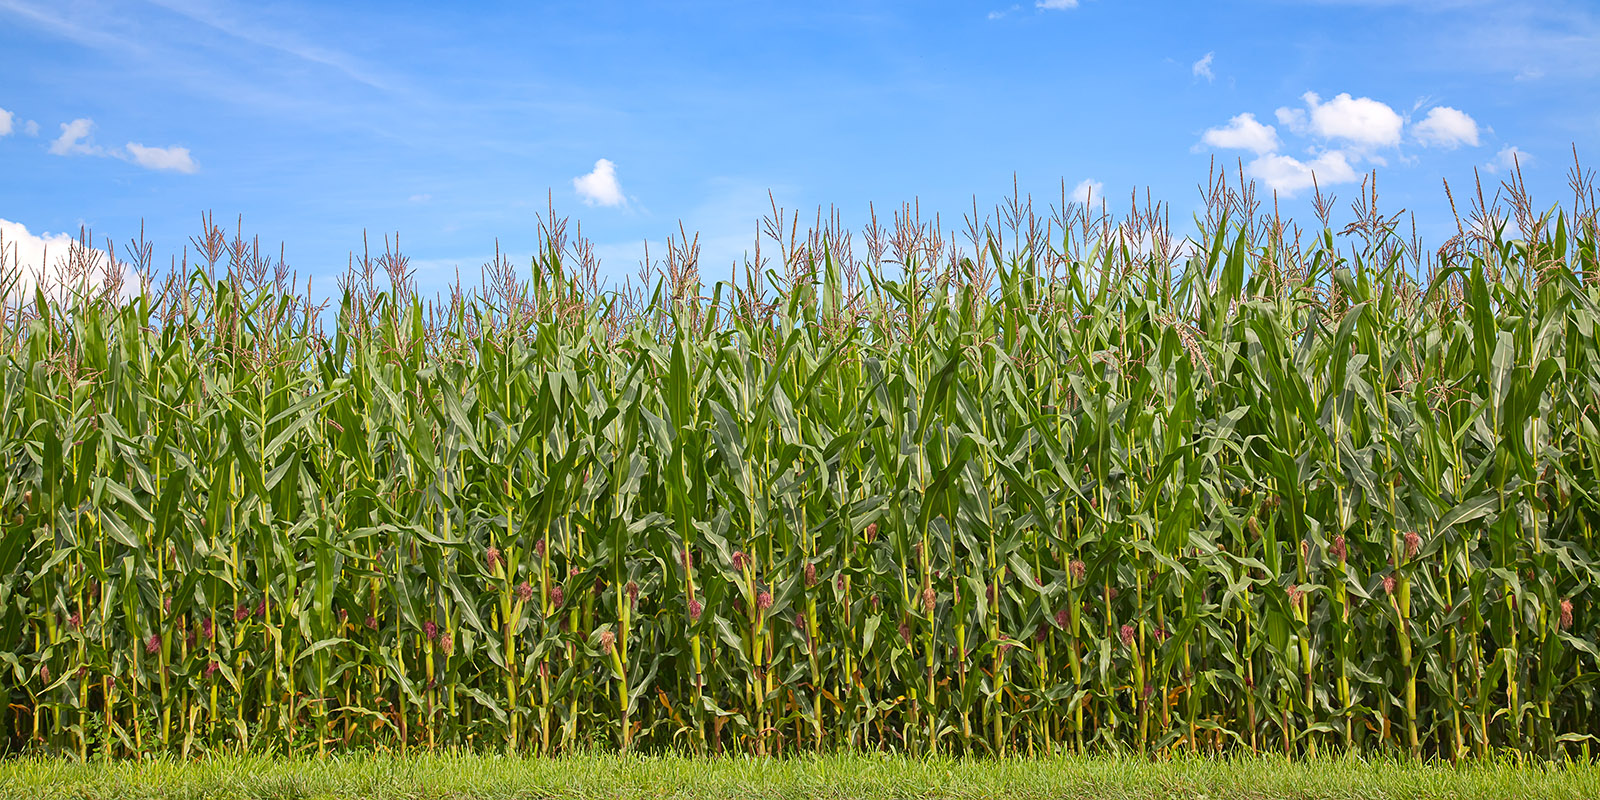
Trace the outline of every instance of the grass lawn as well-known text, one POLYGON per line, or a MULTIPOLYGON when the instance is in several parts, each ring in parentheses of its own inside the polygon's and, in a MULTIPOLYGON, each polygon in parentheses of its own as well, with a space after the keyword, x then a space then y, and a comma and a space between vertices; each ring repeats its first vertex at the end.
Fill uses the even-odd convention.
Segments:
POLYGON ((221 757, 188 763, 167 760, 96 764, 30 757, 0 761, 0 797, 45 800, 56 798, 435 798, 571 797, 576 798, 972 798, 976 800, 1011 798, 1214 798, 1225 800, 1264 798, 1600 798, 1600 768, 1590 765, 1515 765, 1509 762, 1460 765, 1336 760, 1290 762, 1276 758, 1192 759, 1154 763, 1140 759, 1104 757, 993 761, 924 760, 866 756, 810 757, 788 760, 662 758, 594 755, 541 760, 459 755, 392 756, 366 755, 296 760, 255 757, 221 757))

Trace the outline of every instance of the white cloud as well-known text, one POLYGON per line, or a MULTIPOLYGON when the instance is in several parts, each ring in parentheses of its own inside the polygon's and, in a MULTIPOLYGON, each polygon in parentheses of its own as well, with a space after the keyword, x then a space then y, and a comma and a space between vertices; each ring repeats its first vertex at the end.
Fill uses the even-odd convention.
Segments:
POLYGON ((1085 178, 1076 185, 1070 195, 1073 201, 1082 204, 1088 203, 1091 198, 1103 197, 1103 183, 1090 178, 1085 178))
MULTIPOLYGON (((1281 195, 1292 196, 1313 187, 1355 182, 1361 178, 1355 167, 1384 166, 1393 152, 1405 164, 1416 163, 1415 157, 1384 148, 1398 148, 1408 123, 1391 106, 1371 98, 1341 93, 1326 102, 1313 91, 1302 94, 1303 107, 1280 107, 1274 112, 1278 124, 1297 136, 1323 140, 1305 149, 1309 156, 1296 157, 1282 154, 1283 144, 1276 129, 1259 121, 1250 113, 1241 113, 1222 126, 1207 129, 1193 149, 1198 153, 1207 147, 1248 150, 1257 156, 1245 167, 1250 177, 1281 195)), ((1431 109, 1423 120, 1410 125, 1410 137, 1424 146, 1450 148, 1480 144, 1479 124, 1467 114, 1455 108, 1441 106, 1431 109)))
MULTIPOLYGON (((92 137, 93 121, 88 118, 79 118, 70 122, 60 124, 61 134, 49 145, 49 152, 56 155, 86 155, 115 157, 152 170, 169 170, 189 174, 196 172, 199 167, 188 148, 147 146, 134 142, 127 143, 124 147, 107 150, 93 143, 92 137)), ((29 135, 36 134, 37 126, 30 121, 27 126, 29 135)))
POLYGON ((1155 234, 1147 230, 1136 233, 1125 224, 1119 223, 1112 230, 1107 238, 1101 240, 1103 244, 1120 247, 1125 246, 1135 258, 1146 258, 1153 255, 1162 254, 1169 258, 1180 261, 1188 259, 1200 251, 1197 244, 1188 237, 1178 240, 1169 234, 1155 234))
POLYGON ((993 10, 987 13, 987 20, 996 20, 1001 19, 1012 13, 1019 11, 1021 6, 1014 4, 1008 8, 1001 10, 993 10))
POLYGON ((20 129, 23 134, 30 136, 36 136, 39 129, 37 122, 30 120, 24 121, 19 123, 14 112, 0 108, 0 137, 10 135, 20 129))
POLYGON ((1306 115, 1304 109, 1296 109, 1285 107, 1281 107, 1275 110, 1275 116, 1278 122, 1298 134, 1303 135, 1309 131, 1306 122, 1306 115))
POLYGON ((1436 146, 1453 149, 1463 144, 1479 146, 1478 124, 1470 116, 1461 111, 1450 107, 1440 106, 1432 109, 1422 121, 1414 125, 1412 131, 1415 138, 1425 146, 1436 146))
POLYGON ((1339 183, 1355 182, 1359 178, 1351 165, 1348 156, 1342 151, 1333 150, 1325 152, 1310 161, 1304 162, 1290 156, 1270 154, 1260 156, 1246 167, 1248 174, 1284 196, 1292 196, 1313 186, 1313 174, 1317 184, 1324 186, 1339 183))
POLYGON ((1532 155, 1521 150, 1515 146, 1508 146, 1501 149, 1491 161, 1484 166, 1488 172, 1496 173, 1503 170, 1511 171, 1521 167, 1531 166, 1536 160, 1532 155))
POLYGON ((573 183, 575 189, 586 205, 611 207, 624 205, 626 201, 616 176, 614 163, 607 159, 598 159, 590 173, 574 178, 573 183))
POLYGON ((1279 108, 1276 113, 1277 119, 1296 133, 1304 134, 1309 133, 1331 139, 1341 139, 1363 146, 1393 146, 1400 143, 1403 124, 1401 116, 1386 104, 1366 97, 1354 98, 1348 93, 1341 93, 1325 103, 1315 92, 1306 92, 1302 97, 1307 109, 1279 108))
MULTIPOLYGON (((0 219, 0 301, 32 303, 36 288, 42 288, 47 295, 58 300, 69 299, 77 291, 96 292, 105 285, 108 259, 104 251, 94 247, 82 248, 77 237, 63 233, 34 235, 21 223, 0 219)), ((123 271, 122 294, 123 299, 137 295, 139 287, 120 262, 117 267, 123 271)))
POLYGON ((99 148, 88 141, 93 124, 92 120, 85 118, 78 118, 69 123, 60 124, 62 132, 60 136, 52 142, 49 148, 50 153, 58 155, 83 154, 99 154, 99 148))
POLYGON ((1035 6, 1040 9, 1051 10, 1064 10, 1076 8, 1079 4, 1079 0, 1037 0, 1035 6))
POLYGON ((1252 113, 1245 112, 1231 118, 1228 124, 1206 130, 1202 136, 1202 143, 1215 148, 1250 150, 1260 156, 1278 150, 1279 142, 1275 128, 1258 122, 1252 113))
POLYGON ((171 170, 191 175, 198 170, 198 165, 193 159, 188 148, 178 147, 149 147, 130 141, 126 146, 127 160, 146 168, 154 170, 171 170))
POLYGON ((431 194, 427 193, 421 193, 417 194, 413 194, 408 198, 411 203, 425 203, 431 200, 432 198, 431 194))
POLYGON ((1209 82, 1214 81, 1214 73, 1212 69, 1212 65, 1214 58, 1214 52, 1208 52, 1200 59, 1193 63, 1192 68, 1192 72, 1195 77, 1203 77, 1209 82))

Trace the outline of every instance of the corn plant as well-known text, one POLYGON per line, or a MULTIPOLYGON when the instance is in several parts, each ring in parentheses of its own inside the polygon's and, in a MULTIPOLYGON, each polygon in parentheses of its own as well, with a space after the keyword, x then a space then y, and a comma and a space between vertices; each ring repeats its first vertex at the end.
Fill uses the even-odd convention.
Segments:
POLYGON ((1600 238, 1588 175, 1574 165, 1575 203, 1537 214, 1516 176, 1435 252, 1402 235, 1399 215, 1379 214, 1374 177, 1337 231, 1319 192, 1315 235, 1261 210, 1250 186, 1213 175, 1193 234, 1179 242, 1159 206, 1110 211, 1065 199, 1043 216, 1023 197, 969 222, 965 244, 908 205, 856 235, 827 215, 808 232, 775 207, 748 261, 726 281, 701 280, 696 241, 683 236, 643 282, 606 288, 588 244, 551 213, 525 277, 497 255, 478 289, 422 298, 396 241, 356 259, 330 304, 318 305, 281 259, 209 219, 175 268, 157 277, 142 241, 122 260, 82 243, 65 275, 138 275, 140 293, 81 279, 33 287, 12 258, 3 272, 0 579, 0 722, 6 747, 114 757, 233 748, 300 754, 368 747, 560 753, 592 746, 767 754, 846 749, 992 755, 1070 752, 1387 752, 1466 759, 1512 750, 1540 757, 1589 756, 1598 725, 1594 523, 1600 507, 1600 238))

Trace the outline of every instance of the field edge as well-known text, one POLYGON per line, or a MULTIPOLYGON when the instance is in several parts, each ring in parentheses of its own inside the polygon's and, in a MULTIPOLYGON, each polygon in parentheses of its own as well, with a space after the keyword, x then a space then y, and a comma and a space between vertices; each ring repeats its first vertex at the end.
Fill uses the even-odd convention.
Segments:
POLYGON ((221 756, 186 762, 169 759, 88 763, 32 755, 0 760, 0 798, 262 798, 645 798, 952 798, 994 800, 1030 798, 1104 798, 1108 800, 1163 800, 1173 798, 1340 800, 1347 798, 1600 798, 1600 768, 1593 764, 1495 761, 1462 764, 1352 759, 1289 760, 1276 757, 1190 758, 1156 762, 1130 757, 1102 756, 995 760, 853 755, 776 759, 592 754, 540 759, 456 754, 411 755, 365 754, 302 760, 261 756, 221 756))

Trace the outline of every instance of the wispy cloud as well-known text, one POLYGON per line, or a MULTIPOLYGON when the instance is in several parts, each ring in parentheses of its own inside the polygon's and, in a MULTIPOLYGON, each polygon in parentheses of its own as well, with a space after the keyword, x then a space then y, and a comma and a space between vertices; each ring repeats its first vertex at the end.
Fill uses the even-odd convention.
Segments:
POLYGON ((8 12, 22 18, 37 27, 86 47, 97 49, 112 49, 124 51, 139 51, 143 48, 133 40, 98 29, 79 24, 75 21, 17 0, 0 0, 0 11, 8 12))
POLYGON ((1215 77, 1212 67, 1214 56, 1214 52, 1207 52, 1203 57, 1193 63, 1192 68, 1192 72, 1195 77, 1203 77, 1209 82, 1213 82, 1215 77))
MULTIPOLYGON (((1407 38, 1407 49, 1433 67, 1472 73, 1499 73, 1520 81, 1545 77, 1592 78, 1600 74, 1600 16, 1592 0, 1545 0, 1541 2, 1504 2, 1500 0, 1318 0, 1323 5, 1365 6, 1429 15, 1407 38)), ((1374 10, 1373 24, 1386 25, 1391 22, 1377 18, 1374 10)))
POLYGON ((356 59, 330 47, 317 45, 254 20, 240 21, 218 8, 205 8, 172 0, 152 0, 174 16, 151 11, 146 5, 134 16, 113 5, 95 2, 48 4, 22 0, 0 0, 0 20, 31 28, 48 37, 70 42, 118 61, 119 66, 157 76, 165 83, 262 115, 295 115, 311 124, 366 127, 389 136, 405 136, 405 129, 383 124, 371 101, 334 90, 340 86, 361 91, 375 88, 410 99, 429 99, 409 90, 407 83, 370 69, 356 59), (261 64, 261 53, 284 55, 321 69, 286 68, 282 63, 261 64), (349 79, 329 81, 330 74, 349 79))
POLYGON ((260 20, 242 20, 227 14, 216 4, 199 4, 173 0, 148 0, 156 5, 239 40, 288 55, 306 62, 328 68, 350 80, 379 90, 394 91, 397 87, 391 79, 378 75, 354 58, 337 50, 308 42, 289 32, 275 29, 260 20))
POLYGON ((0 137, 10 135, 13 131, 14 114, 4 108, 0 108, 0 137))
POLYGON ((1079 0, 1036 0, 1035 6, 1040 9, 1047 10, 1065 10, 1077 8, 1079 5, 1079 0))

